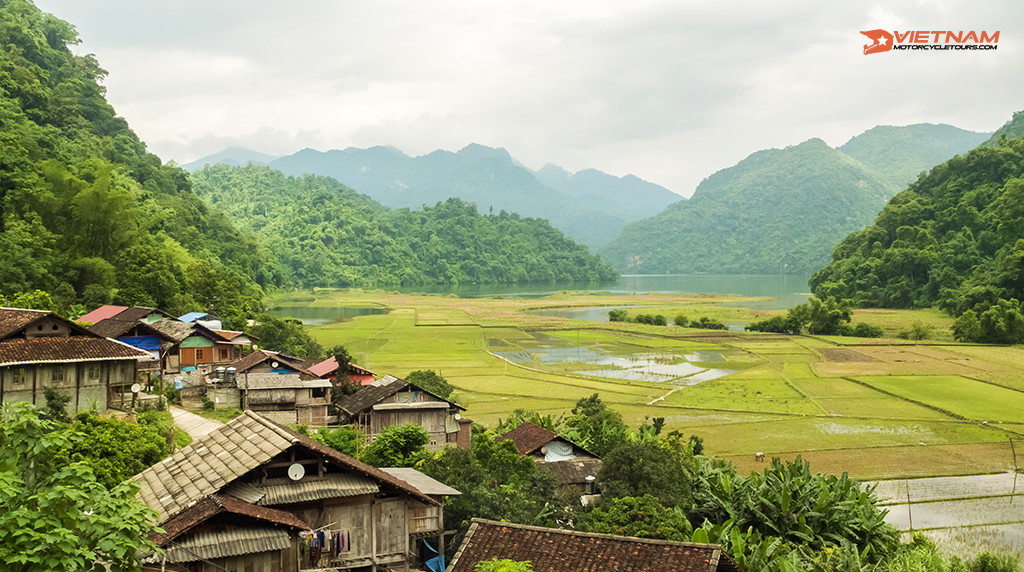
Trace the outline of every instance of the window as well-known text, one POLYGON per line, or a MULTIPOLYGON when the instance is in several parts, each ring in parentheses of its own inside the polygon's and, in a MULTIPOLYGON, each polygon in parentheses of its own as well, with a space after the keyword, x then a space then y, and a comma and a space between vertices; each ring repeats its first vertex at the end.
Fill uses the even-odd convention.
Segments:
POLYGON ((222 348, 219 350, 220 356, 219 360, 224 361, 228 359, 228 351, 226 348, 222 348))
POLYGON ((86 378, 91 381, 96 381, 100 379, 100 365, 96 364, 91 364, 86 367, 86 378))
POLYGON ((26 383, 26 375, 25 368, 18 367, 11 370, 12 377, 11 377, 13 385, 20 385, 26 383))
POLYGON ((204 350, 198 347, 195 351, 196 359, 198 361, 204 359, 204 350))
POLYGON ((51 372, 51 382, 54 384, 63 384, 65 377, 65 367, 57 365, 53 368, 51 372))

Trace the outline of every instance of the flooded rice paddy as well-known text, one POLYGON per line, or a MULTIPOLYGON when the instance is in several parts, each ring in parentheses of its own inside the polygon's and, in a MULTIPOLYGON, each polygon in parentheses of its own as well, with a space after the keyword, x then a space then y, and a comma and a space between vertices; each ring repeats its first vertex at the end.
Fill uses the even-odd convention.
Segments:
POLYGON ((633 352, 620 345, 612 344, 600 344, 589 347, 578 345, 566 340, 534 332, 532 341, 518 342, 515 350, 492 351, 493 354, 517 364, 612 379, 652 382, 670 382, 677 385, 690 385, 732 374, 738 370, 709 367, 705 364, 727 361, 719 352, 702 351, 684 355, 646 351, 642 352, 633 352))

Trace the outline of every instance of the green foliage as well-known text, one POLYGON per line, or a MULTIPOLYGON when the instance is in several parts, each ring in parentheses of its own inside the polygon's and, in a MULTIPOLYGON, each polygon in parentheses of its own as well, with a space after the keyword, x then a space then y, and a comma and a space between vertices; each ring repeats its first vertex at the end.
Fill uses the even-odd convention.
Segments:
MULTIPOLYGON (((364 439, 364 435, 362 431, 356 427, 350 426, 338 426, 333 428, 327 427, 319 427, 316 431, 311 433, 301 427, 299 431, 308 435, 317 441, 349 456, 358 458, 360 449, 363 447, 364 439)), ((399 466, 397 465, 382 465, 385 466, 399 466)))
POLYGON ((673 322, 675 326, 682 327, 686 327, 689 322, 688 317, 682 314, 679 314, 674 317, 673 322))
POLYGON ((1019 559, 1013 556, 1005 554, 994 554, 987 552, 983 552, 979 554, 967 564, 967 569, 971 572, 1020 572, 1022 569, 1019 559))
POLYGON ((202 410, 207 411, 211 411, 215 409, 216 405, 214 401, 202 395, 201 402, 202 410))
MULTIPOLYGON (((785 317, 778 316, 748 325, 746 329, 752 331, 799 334, 805 331, 813 335, 859 335, 852 332, 871 333, 876 331, 871 326, 858 324, 853 330, 848 325, 852 317, 852 311, 848 302, 838 301, 833 297, 820 298, 811 296, 807 303, 796 306, 790 309, 785 317)), ((860 336, 864 337, 877 337, 875 336, 860 336)))
POLYGON ((405 376, 405 380, 446 399, 450 396, 454 389, 444 377, 431 370, 419 370, 411 372, 405 376))
POLYGON ((231 167, 216 165, 191 174, 196 191, 214 205, 245 224, 247 229, 267 238, 268 244, 288 268, 290 280, 299 286, 361 286, 476 283, 487 284, 542 283, 556 281, 590 282, 614 279, 618 273, 544 221, 505 213, 481 215, 473 204, 454 198, 414 211, 407 209, 389 209, 329 178, 309 175, 296 179, 265 167, 231 167))
POLYGON ((609 498, 652 496, 667 506, 685 506, 689 504, 690 478, 687 468, 690 461, 689 450, 679 451, 656 439, 649 439, 644 441, 625 443, 613 449, 603 457, 603 463, 599 478, 602 495, 609 498))
POLYGON ((555 433, 559 432, 565 421, 564 416, 555 417, 549 414, 541 414, 535 411, 530 411, 520 408, 516 408, 508 418, 500 419, 495 429, 496 434, 503 434, 519 426, 525 422, 530 422, 555 433))
POLYGON ((614 322, 624 322, 629 321, 628 312, 624 309, 613 309, 608 312, 609 321, 614 322))
POLYGON ((606 454, 624 442, 627 438, 628 428, 619 413, 608 408, 601 400, 600 396, 596 393, 589 397, 580 399, 572 410, 572 414, 565 422, 562 435, 572 442, 600 457, 606 454))
POLYGON ((58 570, 102 570, 125 571, 139 569, 139 555, 156 548, 147 538, 157 515, 134 498, 139 486, 133 481, 122 482, 109 488, 98 482, 89 464, 82 462, 64 464, 61 452, 79 447, 82 436, 71 427, 60 427, 42 417, 37 409, 27 403, 11 403, 0 407, 0 559, 7 570, 28 572, 58 570))
POLYGON ((298 319, 290 318, 277 318, 263 313, 257 317, 254 325, 248 327, 246 331, 259 339, 259 348, 274 351, 289 355, 311 359, 321 359, 324 355, 324 348, 310 336, 307 330, 298 319))
POLYGON ((418 425, 408 423, 403 425, 386 427, 381 432, 363 451, 361 460, 369 464, 379 467, 411 467, 425 456, 426 452, 424 447, 429 441, 429 436, 425 429, 418 425))
POLYGON ((682 511, 668 507, 655 496, 646 494, 642 496, 630 497, 619 497, 601 503, 588 513, 579 524, 578 529, 591 532, 677 541, 689 541, 692 534, 692 527, 682 511))
POLYGON ((533 568, 530 561, 515 561, 508 559, 495 559, 481 561, 475 564, 474 572, 531 572, 533 568))
POLYGON ((80 463, 89 467, 99 483, 107 487, 112 488, 161 460, 170 454, 173 437, 169 443, 165 426, 162 431, 157 415, 152 414, 142 418, 145 422, 136 423, 123 421, 113 418, 102 417, 93 412, 78 414, 70 427, 80 434, 74 445, 58 455, 62 463, 80 463))
POLYGON ((687 326, 691 328, 717 330, 726 330, 727 326, 723 323, 715 319, 703 316, 697 320, 691 321, 687 326))
POLYGON ((60 422, 65 422, 69 420, 67 407, 71 399, 70 395, 56 390, 52 388, 48 387, 44 390, 45 406, 44 413, 47 418, 53 421, 60 422))
MULTIPOLYGON (((921 322, 914 322, 909 330, 898 332, 897 337, 901 339, 918 340, 928 339, 932 333, 932 326, 921 322)), ((882 333, 877 336, 861 336, 864 337, 881 337, 882 333)))

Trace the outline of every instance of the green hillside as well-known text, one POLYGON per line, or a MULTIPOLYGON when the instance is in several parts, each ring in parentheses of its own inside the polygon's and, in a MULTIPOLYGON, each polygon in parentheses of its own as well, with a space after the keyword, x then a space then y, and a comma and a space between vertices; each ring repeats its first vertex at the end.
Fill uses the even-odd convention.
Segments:
POLYGON ((202 308, 230 316, 256 305, 262 294, 261 285, 275 284, 281 277, 267 262, 266 252, 238 232, 227 220, 211 211, 192 193, 186 173, 160 163, 107 103, 101 83, 106 74, 92 56, 74 56, 69 47, 79 42, 73 27, 23 0, 8 0, 0 4, 0 148, 0 292, 4 296, 40 289, 52 293, 63 308, 76 301, 91 306, 104 303, 155 305, 173 311, 202 308))
POLYGON ((709 273, 742 274, 810 273, 828 262, 832 249, 843 237, 869 223, 888 199, 933 165, 978 145, 988 136, 943 125, 914 125, 905 127, 877 127, 854 138, 838 150, 815 138, 796 146, 757 152, 734 166, 715 173, 700 184, 689 201, 676 202, 657 216, 631 224, 620 237, 601 251, 602 256, 622 272, 647 274, 704 272, 709 273))
POLYGON ((303 286, 363 286, 440 284, 542 283, 556 281, 590 282, 614 279, 618 274, 599 259, 542 220, 504 213, 480 215, 474 205, 454 198, 420 210, 390 209, 330 178, 317 176, 288 177, 276 170, 259 166, 237 167, 215 165, 191 174, 197 192, 248 230, 264 238, 272 253, 288 267, 290 282, 303 286))
POLYGON ((854 300, 858 305, 905 308, 937 305, 958 316, 971 309, 982 313, 1001 299, 1024 300, 1024 139, 1006 139, 1002 143, 981 147, 938 166, 889 202, 872 225, 845 238, 835 249, 833 262, 812 277, 812 287, 818 296, 833 295, 854 300))

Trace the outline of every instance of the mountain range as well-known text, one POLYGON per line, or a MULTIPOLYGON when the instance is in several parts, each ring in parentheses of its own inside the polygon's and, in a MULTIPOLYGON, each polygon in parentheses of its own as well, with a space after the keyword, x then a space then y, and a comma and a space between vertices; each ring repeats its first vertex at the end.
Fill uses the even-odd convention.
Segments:
POLYGON ((471 143, 457 152, 438 150, 422 156, 411 157, 392 147, 351 148, 324 152, 305 149, 291 155, 277 158, 236 147, 182 166, 192 172, 210 164, 242 165, 249 163, 268 166, 291 176, 313 174, 331 177, 391 208, 421 208, 455 197, 475 204, 481 213, 513 212, 523 216, 547 219, 554 227, 594 250, 613 240, 629 222, 653 216, 682 197, 665 188, 631 175, 619 177, 591 169, 574 174, 550 164, 535 173, 514 159, 506 150, 471 143))

